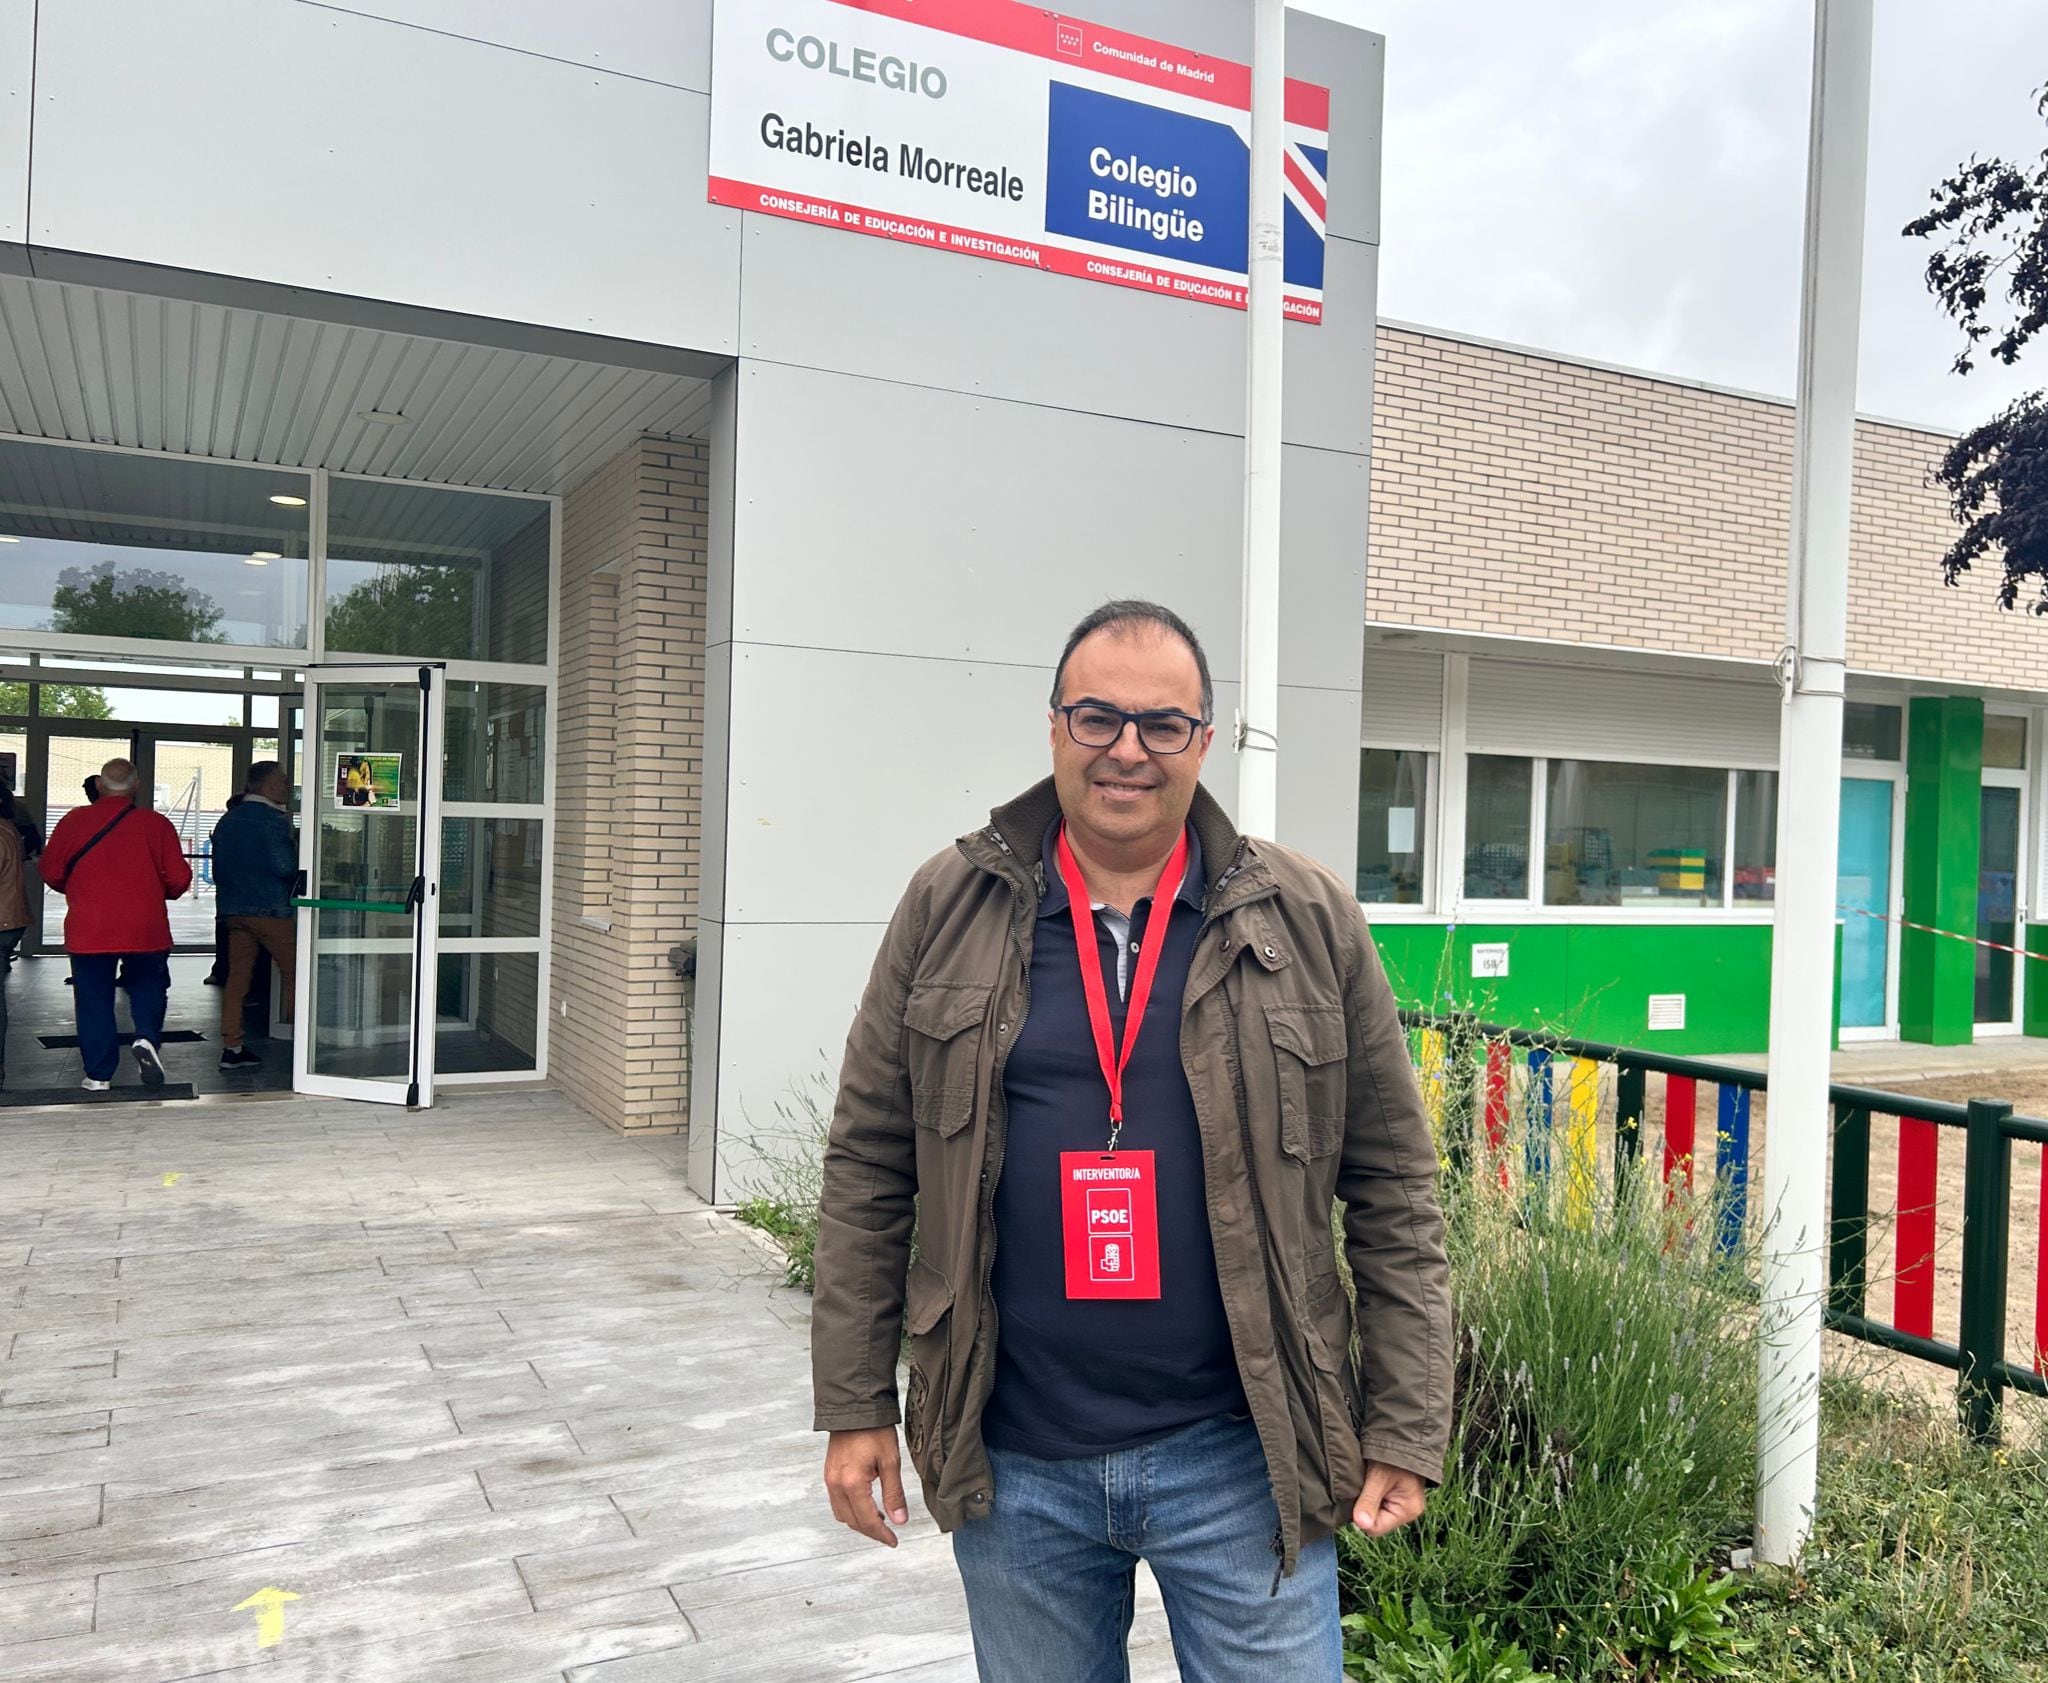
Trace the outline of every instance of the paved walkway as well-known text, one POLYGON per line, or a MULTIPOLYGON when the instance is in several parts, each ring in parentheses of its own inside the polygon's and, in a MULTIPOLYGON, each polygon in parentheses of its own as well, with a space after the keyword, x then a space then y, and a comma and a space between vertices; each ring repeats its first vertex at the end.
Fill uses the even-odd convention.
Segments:
MULTIPOLYGON (((817 1483, 819 1443, 808 1430, 807 1300, 783 1290, 755 1238, 705 1208, 683 1185, 681 1140, 625 1141, 543 1093, 461 1097, 424 1115, 342 1102, 251 1101, 0 1113, 0 1675, 14 1683, 152 1683, 253 1674, 275 1683, 652 1683, 668 1680, 965 1683, 974 1673, 949 1550, 919 1511, 903 1549, 891 1556, 833 1524, 817 1483)), ((1137 1674, 1156 1683, 1174 1675, 1154 1602, 1140 1618, 1137 1674)))

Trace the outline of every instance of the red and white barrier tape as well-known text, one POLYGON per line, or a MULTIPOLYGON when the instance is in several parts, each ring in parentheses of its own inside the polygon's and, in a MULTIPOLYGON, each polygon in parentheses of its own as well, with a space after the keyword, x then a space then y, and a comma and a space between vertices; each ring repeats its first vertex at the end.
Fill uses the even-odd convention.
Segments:
POLYGON ((1864 909, 1837 906, 1838 914, 1860 916, 1883 922, 1895 923, 1904 928, 1912 929, 2035 960, 2048 960, 2048 952, 2039 952, 1935 927, 1899 917, 1893 917, 1864 909))

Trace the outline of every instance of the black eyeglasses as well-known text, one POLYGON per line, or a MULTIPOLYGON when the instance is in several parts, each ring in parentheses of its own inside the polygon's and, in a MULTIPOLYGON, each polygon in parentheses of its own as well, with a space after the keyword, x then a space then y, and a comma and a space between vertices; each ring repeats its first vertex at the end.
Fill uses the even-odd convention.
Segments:
POLYGON ((1103 703, 1086 701, 1076 704, 1062 705, 1054 709, 1065 716, 1070 737, 1081 746, 1101 749, 1114 745, 1121 737, 1127 724, 1136 725, 1140 743, 1149 754, 1172 755, 1185 751, 1208 721, 1175 710, 1127 711, 1103 703))

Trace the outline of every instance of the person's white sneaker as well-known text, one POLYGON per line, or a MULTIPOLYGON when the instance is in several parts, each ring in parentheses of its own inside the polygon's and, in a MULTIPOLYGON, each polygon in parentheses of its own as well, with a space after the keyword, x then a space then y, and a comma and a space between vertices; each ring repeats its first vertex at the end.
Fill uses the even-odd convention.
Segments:
POLYGON ((88 1076, 82 1080, 81 1085, 82 1089, 89 1092, 105 1092, 111 1090, 111 1082, 106 1080, 99 1080, 88 1076))
POLYGON ((155 1045, 145 1039, 137 1038, 133 1043, 133 1052, 140 1069, 141 1080, 145 1086, 154 1088, 164 1086, 166 1078, 165 1071, 155 1045))

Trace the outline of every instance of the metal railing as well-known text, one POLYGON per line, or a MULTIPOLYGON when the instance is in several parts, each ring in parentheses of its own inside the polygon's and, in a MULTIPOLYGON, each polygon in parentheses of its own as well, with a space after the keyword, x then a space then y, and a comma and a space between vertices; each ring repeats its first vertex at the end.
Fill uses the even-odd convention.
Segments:
MULTIPOLYGON (((1831 1084, 1830 1216, 1824 1325, 1849 1337, 1955 1371, 1961 1428, 1980 1444, 1997 1442, 2000 1411, 2007 1389, 2048 1398, 2043 1342, 2048 1340, 2048 1256, 2036 1253, 2036 1360, 2030 1367, 2006 1359, 2013 1143, 2020 1140, 2048 1147, 2048 1121, 2016 1116, 2005 1102, 1978 1098, 1961 1105, 1846 1084, 1831 1084), (1871 1117, 1899 1119, 1902 1165, 1912 1158, 1919 1202, 1909 1209, 1902 1176, 1894 1318, 1905 1303, 1915 1326, 1907 1328, 1872 1318, 1867 1303, 1871 1117), (1935 1167, 1943 1129, 1961 1132, 1965 1141, 1960 1318, 1956 1343, 1932 1337, 1935 1263, 1935 1167)), ((1471 1148, 1504 1149, 1510 1048, 1526 1051, 1531 1122, 1525 1149, 1530 1175, 1548 1174, 1556 1064, 1614 1067, 1613 1181, 1617 1198, 1639 1166, 1649 1074, 1666 1077, 1665 1181, 1690 1172, 1698 1083, 1719 1088, 1714 1156, 1721 1215, 1716 1241, 1725 1252, 1735 1249, 1747 1220, 1750 1095, 1768 1091, 1767 1074, 1743 1066, 1516 1029, 1462 1015, 1402 1011, 1408 1028, 1444 1037, 1424 1063, 1426 1083, 1466 1065, 1483 1088, 1470 1113, 1483 1138, 1453 1141, 1453 1161, 1468 1161, 1471 1148)), ((1566 1130, 1583 1152, 1593 1149, 1593 1120, 1572 1080, 1566 1130)))

